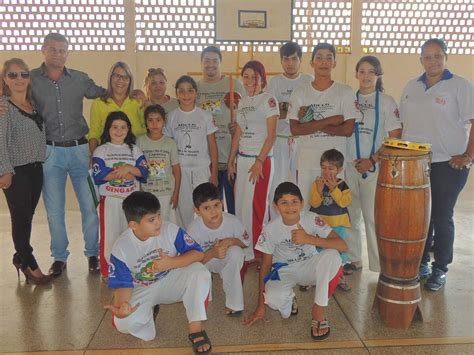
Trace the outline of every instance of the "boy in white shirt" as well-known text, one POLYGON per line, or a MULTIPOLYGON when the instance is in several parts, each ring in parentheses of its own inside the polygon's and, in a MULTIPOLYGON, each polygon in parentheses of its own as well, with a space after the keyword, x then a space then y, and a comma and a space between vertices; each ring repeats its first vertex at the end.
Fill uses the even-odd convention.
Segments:
POLYGON ((311 337, 315 340, 324 340, 329 336, 330 332, 329 324, 325 317, 325 309, 342 273, 341 260, 339 252, 347 251, 347 245, 317 214, 304 210, 303 198, 299 189, 296 185, 290 182, 284 182, 277 187, 273 202, 281 216, 273 220, 264 228, 255 248, 263 253, 263 258, 260 271, 259 283, 258 304, 255 311, 244 323, 250 325, 260 319, 265 320, 265 304, 271 308, 279 311, 283 318, 287 318, 292 314, 296 314, 293 309, 294 295, 293 288, 298 284, 316 286, 314 301, 312 309, 311 337), (324 248, 320 253, 315 247, 324 248))
POLYGON ((173 224, 160 219, 160 203, 152 193, 139 191, 131 194, 123 202, 123 208, 129 227, 114 244, 110 261, 109 274, 109 287, 115 289, 113 305, 106 305, 105 308, 113 312, 113 323, 120 332, 130 334, 146 341, 154 339, 156 334, 154 318, 154 311, 157 305, 183 302, 189 323, 189 337, 195 353, 207 353, 211 351, 211 343, 202 325, 202 321, 207 320, 206 309, 211 283, 210 272, 200 263, 204 256, 201 248, 184 230, 173 224))
POLYGON ((223 205, 219 195, 219 189, 211 183, 203 183, 195 188, 193 192, 193 200, 197 216, 188 228, 188 232, 202 247, 204 251, 204 257, 202 262, 210 272, 217 273, 221 276, 226 297, 226 314, 230 316, 240 316, 244 308, 241 272, 244 262, 243 248, 247 248, 250 244, 250 238, 243 225, 236 217, 222 210, 223 205))

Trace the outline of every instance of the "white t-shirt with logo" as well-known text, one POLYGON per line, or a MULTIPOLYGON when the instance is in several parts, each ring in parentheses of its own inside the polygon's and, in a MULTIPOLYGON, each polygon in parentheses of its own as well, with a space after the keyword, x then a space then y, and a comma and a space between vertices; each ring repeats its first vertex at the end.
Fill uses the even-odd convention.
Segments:
MULTIPOLYGON (((279 110, 278 103, 274 96, 268 93, 264 92, 254 96, 249 96, 245 97, 240 101, 238 109, 237 120, 241 130, 241 134, 239 146, 239 152, 248 155, 256 156, 259 154, 262 147, 267 136, 267 119, 273 116, 279 116, 279 110)), ((272 151, 268 154, 271 155, 272 151)))
POLYGON ((403 125, 402 139, 415 142, 432 144, 432 162, 440 162, 449 161, 453 156, 464 153, 468 144, 470 119, 474 119, 474 93, 473 84, 459 76, 454 75, 449 79, 442 80, 426 90, 424 82, 418 79, 411 80, 404 89, 400 101, 400 115, 403 125))
MULTIPOLYGON (((219 148, 218 151, 219 163, 227 164, 229 154, 231 146, 231 135, 229 131, 228 125, 230 122, 230 111, 224 102, 224 98, 227 93, 229 93, 230 85, 230 81, 228 76, 224 76, 220 81, 213 83, 208 83, 203 80, 197 81, 198 92, 197 101, 197 105, 203 109, 210 112, 212 115, 218 128, 216 135, 216 141, 219 148)), ((234 83, 234 91, 239 93, 242 97, 246 96, 245 90, 239 80, 233 79, 234 83)))
MULTIPOLYGON (((297 78, 291 79, 282 74, 275 76, 270 79, 268 87, 266 89, 267 92, 275 96, 275 97, 280 104, 284 103, 288 107, 291 95, 294 89, 300 85, 307 83, 310 83, 313 79, 312 75, 304 74, 300 73, 297 78)), ((289 125, 287 121, 282 119, 278 119, 277 133, 278 135, 287 137, 291 136, 289 125)))
POLYGON ((178 108, 170 112, 167 116, 167 121, 165 130, 165 134, 173 138, 177 145, 180 164, 182 168, 200 168, 207 167, 211 164, 207 136, 214 133, 218 130, 213 121, 212 115, 208 112, 196 106, 192 111, 186 112, 178 108))
MULTIPOLYGON (((292 264, 306 260, 318 253, 317 248, 313 245, 306 244, 300 245, 293 243, 291 239, 291 231, 297 229, 297 225, 288 226, 283 223, 281 215, 264 227, 263 231, 258 240, 255 249, 267 254, 273 254, 272 263, 278 262, 292 264)), ((299 224, 303 227, 307 234, 323 238, 327 238, 333 229, 315 213, 308 211, 302 211, 300 215, 300 220, 299 224)))
MULTIPOLYGON (((360 158, 369 158, 371 154, 376 117, 375 110, 376 91, 367 95, 359 94, 358 98, 359 106, 362 116, 359 122, 359 136, 360 158)), ((402 127, 396 102, 392 97, 383 93, 379 93, 379 122, 374 152, 376 152, 382 145, 389 132, 398 129, 402 127)), ((355 133, 347 139, 347 160, 350 161, 357 159, 355 133)))
POLYGON ((220 240, 230 238, 236 238, 240 240, 248 247, 250 244, 250 238, 245 228, 238 218, 228 213, 223 212, 223 220, 220 226, 216 229, 212 229, 206 226, 201 216, 200 217, 195 218, 188 227, 187 230, 194 240, 200 244, 204 251, 207 251, 213 247, 216 239, 220 240))
POLYGON ((166 253, 171 257, 175 257, 191 250, 203 251, 197 242, 192 239, 184 230, 173 224, 163 220, 159 235, 151 237, 144 241, 137 238, 131 229, 125 230, 114 244, 111 255, 109 269, 109 279, 108 284, 110 288, 132 288, 136 286, 148 286, 166 277, 170 270, 163 272, 156 272, 152 271, 152 265, 154 260, 159 259, 160 255, 160 251, 166 253))
MULTIPOLYGON (((298 111, 301 106, 311 106, 314 113, 313 120, 323 119, 331 116, 342 115, 345 120, 353 119, 360 120, 361 114, 358 108, 355 94, 350 86, 338 82, 334 82, 329 88, 323 91, 319 91, 313 88, 311 83, 305 84, 298 87, 293 91, 290 100, 290 105, 287 118, 289 120, 298 120, 298 111)), ((346 156, 346 144, 347 138, 340 136, 331 136, 325 133, 319 131, 313 134, 300 136, 298 141, 297 160, 297 169, 303 170, 312 169, 320 170, 320 158, 323 152, 330 149, 336 149, 346 156)))

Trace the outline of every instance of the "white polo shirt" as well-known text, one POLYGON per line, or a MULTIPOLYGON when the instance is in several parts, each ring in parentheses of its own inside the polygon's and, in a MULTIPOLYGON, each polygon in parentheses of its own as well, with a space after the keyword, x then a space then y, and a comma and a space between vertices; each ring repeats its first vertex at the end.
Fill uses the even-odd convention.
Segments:
POLYGON ((445 70, 442 79, 430 88, 426 88, 425 82, 426 78, 425 74, 416 79, 411 80, 404 89, 400 101, 400 115, 403 126, 402 139, 415 142, 428 143, 432 144, 432 162, 440 162, 449 161, 452 156, 464 153, 466 149, 469 137, 470 120, 474 118, 474 93, 473 84, 461 77, 453 74, 445 70))

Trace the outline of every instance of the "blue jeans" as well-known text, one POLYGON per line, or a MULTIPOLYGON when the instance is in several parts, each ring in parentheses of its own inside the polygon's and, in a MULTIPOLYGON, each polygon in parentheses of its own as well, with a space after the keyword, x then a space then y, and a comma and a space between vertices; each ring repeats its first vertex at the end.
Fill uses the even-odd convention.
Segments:
POLYGON ((234 198, 233 185, 229 182, 227 174, 227 170, 219 170, 218 173, 218 187, 219 191, 222 195, 223 200, 224 198, 226 199, 227 211, 229 213, 235 215, 235 202, 234 198))
POLYGON ((44 177, 43 188, 43 198, 46 210, 51 238, 51 253, 55 261, 66 261, 69 254, 68 247, 69 243, 65 223, 65 214, 66 182, 68 173, 71 179, 75 193, 79 203, 82 219, 82 229, 85 245, 85 250, 84 252, 87 257, 92 256, 97 256, 99 252, 98 232, 99 224, 97 212, 94 203, 87 181, 89 166, 89 148, 87 144, 70 147, 60 147, 47 145, 46 156, 46 160, 43 166, 44 177))
POLYGON ((431 182, 431 218, 422 262, 426 264, 430 261, 429 250, 432 243, 434 242, 434 259, 433 266, 445 272, 449 271, 447 267, 453 260, 453 247, 455 234, 455 230, 453 218, 455 204, 460 193, 465 185, 469 173, 469 169, 457 170, 451 168, 447 162, 440 162, 438 163, 432 163, 430 176, 431 182))

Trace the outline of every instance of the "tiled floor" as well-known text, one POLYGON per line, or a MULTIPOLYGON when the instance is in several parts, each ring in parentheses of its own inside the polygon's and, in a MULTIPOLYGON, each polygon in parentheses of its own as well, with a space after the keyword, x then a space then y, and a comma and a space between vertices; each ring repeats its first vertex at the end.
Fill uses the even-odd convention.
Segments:
MULTIPOLYGON (((326 342, 316 343, 310 339, 310 308, 314 292, 296 291, 300 310, 299 315, 283 321, 276 312, 268 311, 269 323, 259 323, 249 328, 242 325, 242 320, 224 316, 221 280, 214 278, 214 300, 210 303, 206 328, 213 343, 215 353, 235 353, 258 354, 265 352, 281 354, 397 354, 401 353, 420 354, 474 354, 474 247, 474 179, 472 175, 458 203, 456 214, 457 233, 455 247, 455 260, 448 274, 447 287, 438 293, 423 290, 421 306, 424 322, 415 321, 408 330, 397 330, 386 328, 372 307, 377 279, 377 275, 366 270, 349 277, 353 290, 349 293, 337 291, 330 303, 327 315, 331 325, 331 336, 326 342)), ((25 284, 22 274, 20 283, 11 262, 13 247, 10 234, 9 214, 2 194, 0 201, 0 268, 1 272, 0 285, 0 351, 10 353, 51 351, 62 355, 91 354, 191 354, 191 349, 188 344, 185 314, 181 304, 162 306, 157 321, 157 338, 148 343, 118 332, 111 327, 111 315, 101 307, 112 300, 112 293, 97 275, 88 275, 86 258, 80 252, 83 246, 80 227, 80 216, 73 198, 69 196, 67 219, 70 233, 70 255, 67 271, 47 287, 37 287, 25 284)), ((46 272, 51 262, 49 255, 49 235, 44 208, 40 202, 35 220, 32 242, 42 269, 46 272)), ((251 268, 244 283, 246 312, 252 311, 255 303, 257 273, 251 268)))

